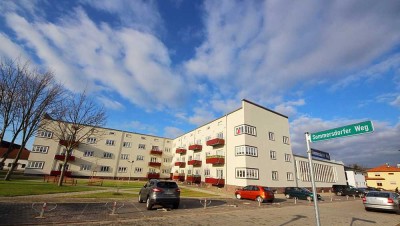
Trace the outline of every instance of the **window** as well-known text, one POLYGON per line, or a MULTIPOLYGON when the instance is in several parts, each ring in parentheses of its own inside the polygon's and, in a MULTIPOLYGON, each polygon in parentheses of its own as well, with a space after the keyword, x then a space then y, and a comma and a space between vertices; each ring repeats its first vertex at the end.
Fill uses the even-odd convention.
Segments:
POLYGON ((112 158, 112 153, 106 152, 104 152, 103 157, 104 158, 112 158))
POLYGON ((287 180, 289 181, 293 181, 293 173, 291 172, 287 172, 287 180))
POLYGON ((31 152, 38 153, 44 153, 44 154, 48 153, 49 146, 48 148, 48 146, 44 146, 37 145, 33 146, 33 148, 31 152))
POLYGON ((285 144, 289 144, 289 137, 285 136, 283 136, 283 143, 285 144))
POLYGON ((145 139, 147 138, 142 136, 141 139, 143 140, 147 140, 145 139))
POLYGON ((251 168, 236 168, 235 170, 235 174, 236 178, 243 179, 259 179, 259 169, 251 168))
POLYGON ((172 171, 169 169, 163 169, 162 172, 164 174, 168 174, 172 171))
POLYGON ((169 148, 165 148, 165 152, 170 152, 172 150, 169 148))
POLYGON ((272 180, 278 180, 278 171, 272 171, 272 180))
POLYGON ((152 146, 152 149, 150 150, 157 150, 158 152, 159 148, 158 146, 152 146))
POLYGON ((377 186, 382 186, 382 183, 381 182, 377 182, 377 186))
POLYGON ((114 140, 106 140, 106 145, 112 146, 116 143, 115 142, 114 140))
POLYGON ((211 137, 210 136, 206 136, 205 139, 205 141, 207 141, 211 139, 211 137))
POLYGON ((394 175, 394 173, 387 173, 390 175, 394 175))
POLYGON ((272 151, 271 149, 270 153, 270 157, 272 160, 276 160, 276 151, 272 151))
POLYGON ((137 173, 141 173, 143 169, 138 167, 135 167, 135 171, 133 172, 137 173))
POLYGON ((129 154, 121 154, 121 159, 126 160, 130 159, 129 158, 129 154))
POLYGON ((87 143, 92 144, 96 143, 97 139, 94 137, 88 137, 87 139, 87 143))
POLYGON ((269 140, 275 141, 273 140, 275 140, 275 136, 273 132, 269 132, 268 136, 269 134, 269 140))
POLYGON ((126 134, 126 137, 130 137, 129 138, 133 136, 130 134, 126 134))
POLYGON ((158 162, 156 157, 151 157, 150 162, 158 162))
POLYGON ((30 161, 32 162, 28 162, 28 164, 27 168, 36 169, 42 169, 44 167, 44 163, 46 162, 40 161, 30 161))
POLYGON ((142 161, 144 160, 144 156, 140 155, 138 155, 137 158, 137 160, 142 161))
POLYGON ((83 155, 85 157, 92 157, 94 155, 94 151, 85 151, 83 155))
POLYGON ((38 132, 37 136, 39 137, 48 138, 52 138, 53 133, 49 131, 43 130, 42 130, 38 132))
POLYGON ((109 132, 109 135, 115 135, 115 132, 109 132))
POLYGON ((375 173, 375 176, 380 176, 380 173, 375 173))
POLYGON ((287 162, 291 162, 291 155, 289 154, 285 154, 285 161, 287 162))
POLYGON ((132 147, 131 146, 131 142, 123 142, 123 147, 128 148, 132 147))
POLYGON ((236 146, 235 149, 235 155, 238 156, 250 156, 257 157, 258 155, 258 148, 256 147, 244 145, 242 146, 236 146))
POLYGON ((210 176, 210 169, 205 169, 204 172, 204 176, 207 176, 205 177, 210 176))
POLYGON ((91 165, 82 164, 81 166, 80 164, 80 171, 90 171, 91 169, 91 165))
POLYGON ((138 147, 138 149, 145 149, 145 144, 139 144, 138 147))
POLYGON ((160 140, 156 138, 155 137, 154 141, 157 142, 160 140))
POLYGON ((110 169, 110 167, 108 166, 101 166, 100 168, 100 172, 108 172, 110 169))
POLYGON ((256 131, 256 127, 248 125, 239 125, 241 126, 236 126, 234 129, 234 131, 235 135, 239 135, 246 134, 250 135, 255 136, 257 135, 256 131))
POLYGON ((172 158, 164 158, 163 161, 165 163, 171 163, 172 162, 172 158))
POLYGON ((223 132, 219 132, 217 135, 217 138, 223 139, 224 137, 223 132))
POLYGON ((126 173, 127 171, 127 167, 118 167, 118 172, 121 173, 126 173))
POLYGON ((203 140, 199 139, 196 141, 196 144, 201 145, 202 141, 203 140))

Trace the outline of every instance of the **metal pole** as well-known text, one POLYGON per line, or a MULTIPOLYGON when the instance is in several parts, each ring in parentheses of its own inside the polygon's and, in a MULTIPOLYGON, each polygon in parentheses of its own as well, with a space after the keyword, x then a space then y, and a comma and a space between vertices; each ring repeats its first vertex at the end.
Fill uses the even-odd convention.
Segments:
POLYGON ((305 135, 306 136, 307 150, 309 162, 310 172, 312 187, 313 193, 313 197, 315 212, 317 226, 320 226, 320 221, 318 203, 318 199, 316 189, 315 181, 314 176, 314 172, 311 153, 312 153, 310 146, 310 136, 308 132, 306 132, 305 135))

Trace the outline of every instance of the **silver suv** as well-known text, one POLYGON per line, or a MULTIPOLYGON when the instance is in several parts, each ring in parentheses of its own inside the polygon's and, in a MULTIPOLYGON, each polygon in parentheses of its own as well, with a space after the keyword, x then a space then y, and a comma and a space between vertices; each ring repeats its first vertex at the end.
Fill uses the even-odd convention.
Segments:
POLYGON ((176 209, 179 207, 180 199, 180 189, 175 181, 165 180, 152 179, 146 183, 141 189, 138 196, 138 202, 141 203, 146 201, 146 206, 148 210, 152 209, 154 205, 159 205, 163 206, 172 205, 173 208, 176 209))

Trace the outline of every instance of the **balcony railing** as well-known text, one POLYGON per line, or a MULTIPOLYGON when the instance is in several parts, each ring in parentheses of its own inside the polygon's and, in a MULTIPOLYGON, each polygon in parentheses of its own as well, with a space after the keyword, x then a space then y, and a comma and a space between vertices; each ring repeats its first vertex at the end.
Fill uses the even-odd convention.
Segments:
POLYGON ((172 178, 174 180, 182 181, 182 183, 185 179, 185 174, 174 174, 172 178))
MULTIPOLYGON (((62 161, 64 161, 65 157, 65 155, 55 155, 54 159, 62 161)), ((75 161, 75 156, 69 156, 68 159, 68 161, 75 161)))
POLYGON ((177 154, 186 154, 186 149, 182 148, 177 148, 176 151, 177 154))
POLYGON ((224 139, 219 138, 215 138, 215 139, 208 140, 206 143, 207 146, 213 146, 224 145, 225 143, 224 139))
POLYGON ((188 175, 186 179, 188 182, 195 183, 199 183, 197 184, 201 183, 201 176, 199 175, 188 175))
POLYGON ((200 167, 202 165, 202 161, 200 160, 190 160, 189 162, 188 160, 188 165, 191 165, 195 167, 200 167))
POLYGON ((66 147, 78 148, 80 143, 77 141, 61 140, 60 139, 59 144, 66 147))
POLYGON ((175 162, 175 166, 179 166, 181 168, 185 168, 186 164, 185 162, 175 162))
POLYGON ((209 164, 217 165, 221 165, 225 163, 225 157, 220 155, 215 155, 211 156, 207 156, 206 159, 206 163, 209 164))
POLYGON ((150 150, 150 154, 155 155, 162 155, 162 151, 160 150, 150 150))
POLYGON ((159 179, 160 178, 160 174, 159 173, 149 172, 147 174, 147 178, 150 179, 159 179))
POLYGON ((149 161, 148 166, 155 167, 160 167, 161 166, 161 162, 150 162, 149 161))
POLYGON ((215 178, 207 177, 209 178, 205 178, 205 183, 211 184, 215 186, 221 186, 225 185, 225 179, 219 178, 215 178))
POLYGON ((192 145, 190 145, 188 149, 190 150, 197 151, 201 151, 202 149, 202 145, 196 144, 192 145))
MULTIPOLYGON (((50 172, 50 176, 57 176, 61 175, 61 171, 54 171, 54 170, 50 172)), ((65 171, 64 176, 70 177, 72 176, 72 172, 70 171, 65 171)))

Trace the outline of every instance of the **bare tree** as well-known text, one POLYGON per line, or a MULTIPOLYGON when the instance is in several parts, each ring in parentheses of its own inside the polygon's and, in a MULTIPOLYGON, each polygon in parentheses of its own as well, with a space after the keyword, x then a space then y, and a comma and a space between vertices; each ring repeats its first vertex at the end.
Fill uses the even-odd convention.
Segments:
POLYGON ((21 84, 21 92, 19 100, 19 115, 18 120, 14 120, 13 126, 21 131, 21 135, 22 141, 21 146, 8 172, 5 177, 5 180, 9 180, 15 168, 17 167, 20 156, 30 138, 34 135, 37 130, 46 124, 41 122, 43 118, 46 114, 55 114, 59 109, 64 91, 63 87, 55 82, 54 73, 47 71, 41 74, 37 68, 25 72, 25 77, 21 84))
POLYGON ((106 114, 104 108, 97 105, 83 92, 76 97, 64 100, 64 106, 62 110, 53 115, 54 119, 52 123, 48 124, 49 130, 53 132, 53 136, 65 150, 65 156, 61 168, 61 173, 59 179, 58 186, 62 186, 68 162, 73 150, 78 148, 80 143, 81 143, 91 136, 101 136, 102 132, 97 128, 104 126, 106 122, 106 114))

